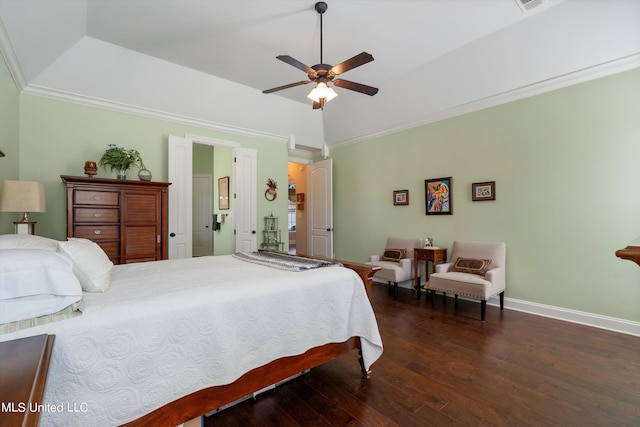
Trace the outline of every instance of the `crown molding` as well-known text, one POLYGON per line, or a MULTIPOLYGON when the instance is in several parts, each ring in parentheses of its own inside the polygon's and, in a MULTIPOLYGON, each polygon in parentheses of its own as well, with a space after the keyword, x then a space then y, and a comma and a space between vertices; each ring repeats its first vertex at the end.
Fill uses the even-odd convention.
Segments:
POLYGON ((132 105, 79 94, 55 89, 48 88, 37 85, 28 84, 21 93, 50 99, 63 101, 118 112, 193 126, 244 136, 278 142, 284 143, 288 142, 289 136, 285 136, 231 125, 228 125, 152 109, 132 105))
POLYGON ((0 17, 0 51, 14 80, 18 88, 18 92, 22 92, 27 85, 22 68, 7 32, 1 16, 0 17))
POLYGON ((341 141, 327 142, 330 148, 335 148, 361 142, 433 123, 439 121, 455 117, 548 92, 570 86, 604 77, 640 67, 640 53, 631 55, 594 66, 544 80, 508 91, 437 112, 420 119, 392 125, 374 132, 369 133, 341 141))
MULTIPOLYGON (((632 55, 595 66, 538 82, 431 114, 418 120, 397 123, 379 130, 341 141, 327 142, 328 147, 332 149, 369 140, 492 107, 570 86, 604 77, 640 67, 640 53, 632 55)), ((180 115, 112 101, 26 83, 18 60, 8 40, 4 26, 0 24, 0 46, 11 73, 22 93, 114 111, 214 130, 227 133, 288 144, 290 136, 281 135, 203 120, 180 115)))

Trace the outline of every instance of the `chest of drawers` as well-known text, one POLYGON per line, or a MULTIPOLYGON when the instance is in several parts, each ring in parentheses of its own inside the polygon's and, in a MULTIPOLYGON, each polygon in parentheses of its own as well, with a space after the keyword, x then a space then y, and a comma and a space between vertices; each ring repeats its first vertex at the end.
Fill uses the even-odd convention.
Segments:
POLYGON ((170 183, 66 176, 60 176, 67 187, 67 236, 86 238, 98 243, 115 264, 161 260, 167 258, 167 191, 170 183))

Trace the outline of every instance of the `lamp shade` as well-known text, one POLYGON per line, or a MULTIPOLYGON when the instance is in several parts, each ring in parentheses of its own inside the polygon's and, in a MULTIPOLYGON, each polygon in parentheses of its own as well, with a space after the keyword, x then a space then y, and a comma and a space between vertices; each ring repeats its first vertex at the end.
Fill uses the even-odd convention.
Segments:
POLYGON ((33 181, 19 181, 5 180, 3 183, 2 192, 0 196, 0 212, 21 212, 25 213, 32 212, 46 212, 45 197, 44 187, 41 183, 33 181))
POLYGON ((338 95, 331 87, 327 86, 324 82, 320 82, 309 94, 307 97, 312 100, 316 102, 320 102, 320 99, 323 98, 328 102, 338 96, 338 95))

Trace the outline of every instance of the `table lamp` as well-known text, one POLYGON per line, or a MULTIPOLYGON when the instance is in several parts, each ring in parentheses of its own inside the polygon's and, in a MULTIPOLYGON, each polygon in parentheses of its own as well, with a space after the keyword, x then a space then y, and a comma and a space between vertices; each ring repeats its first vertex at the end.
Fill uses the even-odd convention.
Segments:
POLYGON ((35 222, 30 221, 28 217, 28 212, 46 212, 44 187, 41 183, 33 181, 19 181, 5 180, 3 184, 2 192, 0 196, 0 212, 20 212, 24 214, 20 221, 14 222, 16 229, 16 234, 35 234, 35 222))

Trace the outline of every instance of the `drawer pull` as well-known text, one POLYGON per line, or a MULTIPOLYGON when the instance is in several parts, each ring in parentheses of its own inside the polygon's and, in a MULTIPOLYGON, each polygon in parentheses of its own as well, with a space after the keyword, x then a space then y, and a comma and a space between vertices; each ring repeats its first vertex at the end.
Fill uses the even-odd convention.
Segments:
POLYGON ((94 198, 94 200, 101 200, 101 196, 97 195, 95 195, 94 198))
POLYGON ((101 213, 97 212, 93 215, 96 217, 101 217, 101 213))
POLYGON ((99 235, 103 232, 100 230, 94 230, 94 234, 99 235))

